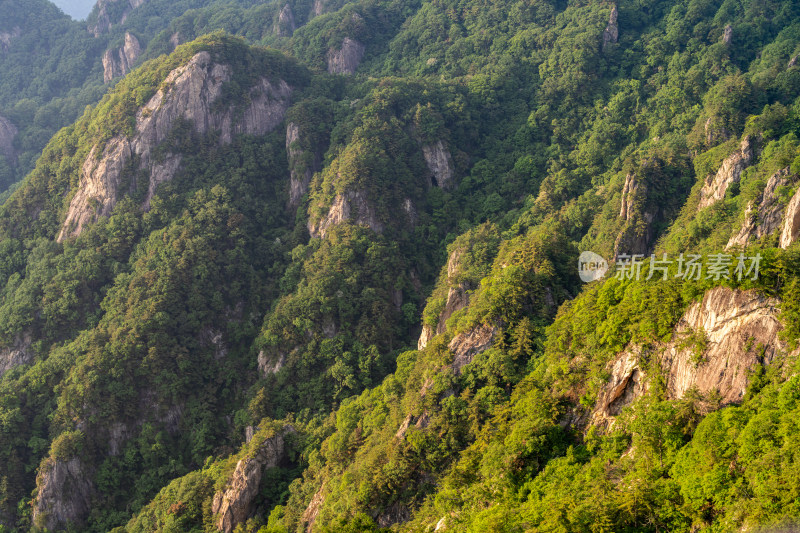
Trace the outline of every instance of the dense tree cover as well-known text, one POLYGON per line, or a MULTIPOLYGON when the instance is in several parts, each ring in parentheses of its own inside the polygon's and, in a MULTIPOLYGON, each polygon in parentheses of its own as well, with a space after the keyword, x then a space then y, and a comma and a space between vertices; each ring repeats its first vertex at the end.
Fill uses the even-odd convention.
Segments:
MULTIPOLYGON (((774 234, 751 246, 766 258, 759 281, 622 281, 612 279, 581 288, 574 267, 579 249, 593 249, 611 260, 625 231, 651 232, 647 247, 657 253, 718 252, 742 224, 748 206, 778 169, 800 172, 800 67, 797 63, 800 10, 792 2, 735 0, 619 1, 619 42, 602 40, 612 7, 607 1, 325 2, 288 2, 299 28, 289 37, 275 31, 281 2, 149 2, 134 10, 82 55, 63 44, 65 62, 86 59, 69 83, 84 92, 61 101, 64 87, 0 105, 43 116, 42 137, 72 118, 49 114, 60 104, 84 116, 52 138, 33 170, 0 209, 0 346, 29 345, 33 360, 0 376, 0 489, 0 528, 32 528, 30 507, 37 466, 78 457, 95 490, 84 530, 212 531, 211 497, 225 485, 235 463, 286 421, 299 431, 287 463, 267 472, 257 499, 259 514, 241 529, 272 532, 300 530, 309 501, 319 500, 315 527, 323 531, 426 530, 444 518, 449 529, 469 531, 716 531, 778 521, 795 513, 795 395, 794 360, 787 356, 753 376, 744 404, 720 408, 718 398, 691 393, 670 401, 660 380, 607 431, 586 427, 586 417, 608 377, 606 363, 628 346, 664 343, 687 306, 718 283, 781 297, 785 339, 793 344, 800 334, 797 247, 778 251, 774 234), (53 242, 92 146, 130 132, 131 119, 172 70, 200 50, 209 50, 235 72, 225 97, 237 102, 258 76, 286 79, 297 89, 286 120, 301 125, 293 171, 317 170, 298 211, 287 210, 289 167, 281 128, 260 138, 242 137, 226 146, 178 128, 168 148, 184 155, 180 173, 160 188, 146 213, 135 190, 76 239, 53 242), (126 29, 148 43, 147 61, 85 112, 82 105, 97 99, 98 55, 126 29), (744 134, 755 138, 757 160, 716 204, 698 212, 701 184, 738 145, 744 134), (324 74, 326 57, 347 36, 367 45, 363 64, 351 78, 324 74), (491 330, 492 345, 463 367, 454 364, 450 341, 478 330, 491 330), (423 350, 413 350, 421 322, 435 329, 452 289, 470 298, 423 350), (453 187, 433 182, 422 148, 439 142, 451 154, 453 187), (338 199, 361 197, 352 219, 327 228, 324 238, 308 238, 338 199), (173 50, 172 36, 186 41, 218 29, 282 51, 251 47, 216 32, 173 50), (621 197, 630 175, 639 182, 639 196, 621 197), (241 446, 245 426, 262 427, 254 442, 241 446), (629 202, 633 217, 619 217, 622 201, 629 202)), ((794 185, 778 191, 784 204, 794 192, 794 185)))

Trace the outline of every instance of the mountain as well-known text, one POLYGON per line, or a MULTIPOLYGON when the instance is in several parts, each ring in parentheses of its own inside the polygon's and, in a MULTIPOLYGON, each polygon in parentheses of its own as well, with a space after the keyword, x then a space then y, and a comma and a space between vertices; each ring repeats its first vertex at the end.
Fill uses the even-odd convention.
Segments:
POLYGON ((235 532, 497 531, 746 531, 792 526, 800 513, 797 479, 798 355, 800 317, 800 7, 787 0, 550 1, 248 0, 100 0, 84 23, 71 20, 46 1, 33 10, 8 1, 0 29, 0 166, 5 191, 0 209, 0 531, 211 531, 235 532))

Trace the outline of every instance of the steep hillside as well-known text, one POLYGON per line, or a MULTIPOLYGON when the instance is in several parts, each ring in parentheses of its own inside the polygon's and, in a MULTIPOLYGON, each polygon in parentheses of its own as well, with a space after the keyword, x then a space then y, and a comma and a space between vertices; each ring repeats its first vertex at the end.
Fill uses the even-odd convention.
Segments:
MULTIPOLYGON (((87 96, 106 79, 108 92, 50 140, 33 168, 0 209, 0 530, 289 532, 365 531, 744 531, 790 523, 800 512, 796 480, 797 359, 800 313, 800 6, 779 0, 404 2, 373 0, 307 2, 101 0, 81 32, 100 47, 82 76, 87 96), (578 254, 590 249, 612 266, 604 278, 584 284, 579 277, 578 254)), ((6 139, 23 126, 11 119, 0 123, 6 139)), ((0 152, 11 158, 17 142, 0 139, 0 152)))

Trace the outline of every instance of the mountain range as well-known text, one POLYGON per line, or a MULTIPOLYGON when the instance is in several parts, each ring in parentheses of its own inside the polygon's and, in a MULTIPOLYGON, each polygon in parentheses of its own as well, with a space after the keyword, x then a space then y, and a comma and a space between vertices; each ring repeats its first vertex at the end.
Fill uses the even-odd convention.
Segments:
POLYGON ((800 348, 800 4, 781 0, 99 0, 86 20, 73 20, 47 0, 2 0, 0 12, 0 533, 29 531, 198 532, 698 532, 792 530, 800 519, 800 348))

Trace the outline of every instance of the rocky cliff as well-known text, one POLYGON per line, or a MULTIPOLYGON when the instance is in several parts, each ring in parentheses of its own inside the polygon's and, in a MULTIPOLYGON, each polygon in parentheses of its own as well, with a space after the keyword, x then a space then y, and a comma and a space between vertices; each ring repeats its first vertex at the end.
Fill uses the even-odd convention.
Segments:
POLYGON ((607 26, 603 33, 603 42, 602 47, 604 51, 610 45, 618 42, 619 35, 618 20, 618 8, 615 3, 612 8, 607 26))
POLYGON ((181 154, 169 154, 157 160, 153 155, 154 149, 163 142, 179 119, 188 121, 197 134, 219 132, 221 143, 229 143, 235 134, 249 134, 260 135, 270 131, 283 121, 293 91, 285 81, 261 78, 250 91, 250 100, 244 111, 231 105, 221 108, 213 105, 222 94, 223 85, 232 78, 231 66, 213 62, 209 52, 198 52, 186 65, 171 71, 158 92, 137 112, 135 132, 130 136, 119 134, 102 146, 95 144, 82 167, 79 187, 72 199, 58 241, 80 234, 84 227, 100 217, 109 215, 124 191, 120 190, 124 168, 133 159, 150 176, 143 208, 147 209, 157 186, 173 177, 181 162, 181 154))
POLYGON ((653 223, 656 217, 655 211, 646 205, 647 185, 633 173, 628 173, 626 177, 622 192, 619 219, 623 227, 615 240, 614 249, 615 260, 621 253, 631 255, 636 254, 646 255, 654 238, 653 223))
POLYGON ((14 146, 14 141, 17 135, 18 131, 15 125, 11 121, 4 117, 0 116, 0 154, 6 157, 12 164, 16 159, 16 150, 14 146))
POLYGON ((418 350, 423 350, 434 336, 447 332, 446 322, 454 313, 464 308, 469 304, 470 292, 476 288, 473 283, 463 282, 457 283, 456 278, 460 274, 462 267, 462 259, 464 251, 460 248, 452 251, 448 259, 447 266, 447 278, 449 287, 445 305, 438 317, 436 326, 423 325, 422 331, 418 341, 418 350))
POLYGON ((128 73, 132 68, 142 51, 141 45, 136 37, 126 31, 124 45, 117 49, 110 49, 105 52, 102 60, 104 71, 104 82, 107 83, 116 77, 122 76, 128 73))
POLYGON ((17 366, 29 363, 33 361, 34 355, 31 349, 31 345, 32 339, 30 334, 24 334, 17 337, 12 345, 4 348, 0 348, 0 378, 8 371, 17 366))
POLYGON ((285 37, 290 37, 296 28, 295 18, 292 10, 288 3, 281 10, 277 19, 274 30, 277 35, 285 37))
POLYGON ((453 185, 453 165, 452 158, 443 141, 440 140, 435 143, 429 144, 422 147, 423 155, 428 168, 431 174, 431 184, 446 190, 452 189, 453 185))
POLYGON ((309 233, 316 238, 324 238, 328 229, 345 221, 349 221, 355 224, 368 227, 377 233, 382 233, 384 226, 368 199, 365 191, 348 191, 336 195, 326 215, 320 219, 315 221, 309 220, 308 225, 309 233))
POLYGON ((33 504, 33 521, 37 527, 52 530, 60 528, 70 523, 77 525, 81 524, 89 510, 92 494, 94 490, 86 475, 85 468, 80 459, 76 457, 66 460, 57 459, 50 457, 41 465, 37 479, 37 494, 33 504))
POLYGON ((286 426, 275 434, 262 440, 258 444, 254 443, 248 456, 238 462, 230 479, 223 490, 215 494, 212 505, 212 512, 216 517, 217 528, 225 533, 231 533, 239 524, 243 524, 252 514, 254 510, 254 501, 259 491, 262 477, 265 469, 276 467, 285 458, 285 436, 296 431, 290 426, 286 426))
POLYGON ((739 182, 743 170, 752 165, 755 158, 755 140, 750 136, 746 136, 742 141, 739 149, 734 152, 724 160, 716 174, 710 175, 706 178, 700 193, 700 200, 698 206, 698 210, 703 209, 715 203, 724 197, 730 185, 739 182))
MULTIPOLYGON (((656 356, 666 380, 668 399, 681 399, 689 389, 695 388, 703 395, 718 394, 721 405, 740 402, 744 395, 752 369, 760 365, 767 364, 788 347, 778 336, 783 327, 778 317, 778 301, 761 295, 755 291, 741 291, 720 287, 708 291, 701 301, 690 306, 675 327, 672 342, 649 349, 648 356, 656 356)), ((647 390, 648 385, 644 370, 640 365, 643 353, 641 346, 632 346, 609 364, 610 380, 599 393, 593 418, 595 424, 609 423, 624 406, 628 405, 647 390)))
POLYGON ((757 240, 772 234, 781 227, 781 223, 783 218, 784 206, 780 201, 777 194, 779 189, 793 183, 797 180, 797 176, 793 175, 788 167, 777 172, 769 178, 764 189, 757 201, 749 203, 745 212, 745 221, 737 234, 732 237, 726 245, 726 249, 736 246, 745 246, 753 239, 757 240))
POLYGON ((362 59, 365 51, 365 47, 357 41, 349 37, 345 37, 339 50, 332 48, 328 51, 327 58, 327 66, 329 74, 346 74, 350 75, 354 74, 362 59))
POLYGON ((22 35, 22 31, 20 27, 15 27, 10 31, 0 31, 0 52, 7 53, 9 49, 13 40, 22 35))
POLYGON ((294 122, 288 122, 286 132, 286 148, 290 171, 290 188, 288 206, 291 209, 295 209, 299 204, 300 200, 308 191, 309 185, 314 172, 321 170, 321 158, 319 154, 315 153, 309 153, 300 147, 301 135, 300 126, 294 122))
POLYGON ((800 235, 800 189, 798 189, 787 205, 783 219, 783 224, 779 240, 779 246, 785 249, 797 240, 800 235))
POLYGON ((491 325, 482 324, 471 329, 463 333, 454 336, 448 346, 454 356, 452 367, 454 374, 459 375, 463 367, 471 363, 475 356, 491 347, 498 329, 491 325))
POLYGON ((124 23, 128 16, 132 10, 141 6, 147 0, 98 0, 96 7, 96 17, 87 29, 96 37, 106 33, 115 25, 124 23), (120 3, 122 6, 121 11, 121 15, 115 16, 120 10, 120 3))

